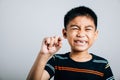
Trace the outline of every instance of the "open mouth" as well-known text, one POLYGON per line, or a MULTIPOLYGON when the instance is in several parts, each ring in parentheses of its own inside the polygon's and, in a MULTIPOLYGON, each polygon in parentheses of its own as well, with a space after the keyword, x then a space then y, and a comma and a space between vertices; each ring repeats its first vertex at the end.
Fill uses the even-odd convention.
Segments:
POLYGON ((75 45, 79 46, 83 46, 86 45, 87 41, 83 40, 74 40, 75 45))

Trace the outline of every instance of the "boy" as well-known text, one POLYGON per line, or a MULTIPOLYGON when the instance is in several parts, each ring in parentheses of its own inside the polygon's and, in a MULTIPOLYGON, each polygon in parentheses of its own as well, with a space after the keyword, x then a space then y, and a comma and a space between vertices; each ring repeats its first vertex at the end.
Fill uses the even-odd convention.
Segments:
POLYGON ((107 60, 101 57, 95 55, 91 53, 88 53, 88 49, 92 46, 93 43, 96 39, 98 35, 97 24, 97 17, 95 13, 89 8, 84 6, 80 6, 72 9, 65 15, 64 20, 64 27, 65 27, 62 32, 63 33, 63 37, 68 40, 69 43, 71 48, 71 51, 67 53, 63 54, 54 54, 61 48, 62 44, 62 40, 61 37, 53 36, 55 37, 48 37, 43 40, 42 46, 37 58, 28 76, 27 80, 48 80, 54 76, 54 80, 114 80, 114 78, 110 67, 107 60))

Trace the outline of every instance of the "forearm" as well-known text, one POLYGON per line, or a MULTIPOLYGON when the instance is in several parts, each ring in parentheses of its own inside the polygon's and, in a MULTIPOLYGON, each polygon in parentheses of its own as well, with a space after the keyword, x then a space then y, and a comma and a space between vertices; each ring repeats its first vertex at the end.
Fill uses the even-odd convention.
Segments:
POLYGON ((54 54, 61 48, 62 44, 61 41, 63 40, 59 37, 55 37, 57 36, 53 37, 48 37, 43 40, 40 52, 38 55, 38 56, 30 72, 29 73, 28 78, 27 76, 27 80, 41 80, 41 78, 44 80, 49 78, 49 74, 48 76, 47 73, 44 73, 44 76, 43 73, 44 69, 47 62, 50 57, 54 54))
POLYGON ((46 54, 39 53, 39 54, 30 72, 29 73, 28 78, 27 76, 27 80, 41 80, 42 75, 44 70, 44 68, 47 62, 50 57, 50 55, 46 55, 46 54))

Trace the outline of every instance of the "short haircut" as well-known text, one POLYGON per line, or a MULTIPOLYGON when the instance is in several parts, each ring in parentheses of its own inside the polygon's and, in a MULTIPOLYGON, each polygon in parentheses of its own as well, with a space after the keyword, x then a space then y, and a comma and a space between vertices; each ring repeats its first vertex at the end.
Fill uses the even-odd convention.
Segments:
POLYGON ((78 6, 80 7, 76 7, 67 12, 67 13, 64 17, 64 26, 66 30, 67 28, 67 26, 71 20, 73 20, 75 17, 80 16, 88 16, 92 18, 90 19, 93 19, 95 25, 95 29, 97 29, 97 16, 93 10, 87 7, 83 6, 78 6))

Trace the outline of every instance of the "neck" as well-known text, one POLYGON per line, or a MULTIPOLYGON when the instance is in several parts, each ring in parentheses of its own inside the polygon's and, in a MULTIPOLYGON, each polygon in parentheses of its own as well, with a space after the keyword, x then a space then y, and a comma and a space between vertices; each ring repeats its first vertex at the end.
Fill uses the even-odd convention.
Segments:
POLYGON ((74 60, 75 61, 80 62, 84 62, 88 61, 92 59, 92 57, 88 52, 88 51, 83 52, 79 52, 71 51, 70 56, 70 58, 74 60))

